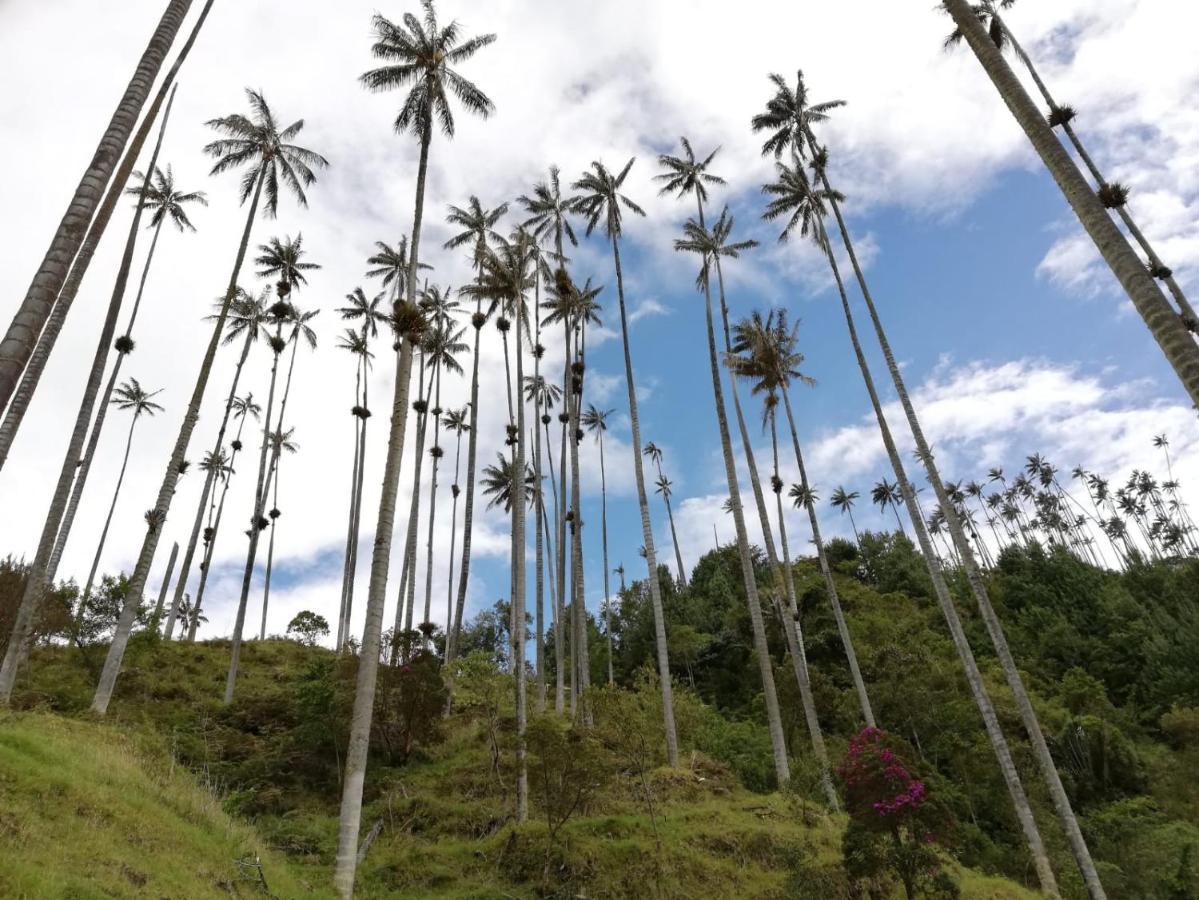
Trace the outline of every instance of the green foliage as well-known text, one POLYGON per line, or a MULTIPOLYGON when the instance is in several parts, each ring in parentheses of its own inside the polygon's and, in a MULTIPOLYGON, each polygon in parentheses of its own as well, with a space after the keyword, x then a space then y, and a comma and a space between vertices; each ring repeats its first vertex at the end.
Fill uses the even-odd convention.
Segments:
POLYGON ((315 645, 322 637, 326 637, 329 633, 329 625, 325 617, 308 610, 303 610, 295 615, 287 626, 286 633, 289 637, 294 634, 297 640, 310 646, 315 645))

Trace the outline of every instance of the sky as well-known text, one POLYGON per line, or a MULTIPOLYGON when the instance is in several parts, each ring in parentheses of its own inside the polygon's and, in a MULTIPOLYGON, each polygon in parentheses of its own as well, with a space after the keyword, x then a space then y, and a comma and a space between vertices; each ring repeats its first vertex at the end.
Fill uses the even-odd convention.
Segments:
MULTIPOLYGON (((657 194, 658 157, 687 135, 701 156, 720 148, 712 169, 727 180, 710 202, 731 207, 738 235, 761 243, 725 269, 732 317, 780 307, 799 320, 805 371, 817 385, 795 389, 800 430, 825 535, 850 535, 850 523, 826 502, 838 484, 863 494, 854 512, 859 529, 892 522, 868 502, 871 485, 890 474, 826 266, 804 241, 778 242, 778 225, 761 221, 761 186, 773 171, 748 123, 772 93, 767 74, 804 72, 813 100, 847 100, 823 132, 851 231, 907 383, 946 477, 983 480, 992 466, 1016 472, 1028 454, 1042 453, 1067 473, 1078 464, 1120 481, 1134 468, 1167 474, 1153 435, 1169 436, 1173 472, 1187 498, 1199 503, 1199 426, 1180 385, 970 53, 942 51, 948 19, 930 3, 779 4, 746 0, 736 12, 709 0, 614 0, 601 4, 443 0, 440 17, 459 20, 465 34, 497 33, 497 41, 459 69, 492 97, 497 113, 485 121, 458 111, 455 139, 433 139, 421 250, 433 283, 457 289, 471 278, 468 255, 444 249, 447 205, 512 203, 506 227, 521 221, 514 202, 556 163, 570 183, 594 159, 616 168, 635 157, 625 190, 648 214, 627 220, 621 251, 643 440, 661 446, 685 565, 733 536, 714 408, 696 261, 672 250, 692 204, 657 194)), ((302 309, 317 309, 318 349, 299 353, 287 419, 300 449, 283 461, 268 633, 282 633, 294 613, 306 608, 337 619, 353 448, 353 359, 336 346, 344 295, 360 285, 375 241, 394 243, 411 229, 418 143, 392 129, 402 95, 366 93, 356 79, 371 66, 371 15, 398 19, 416 3, 218 0, 182 72, 160 164, 170 164, 182 189, 205 190, 210 205, 190 211, 197 233, 162 233, 124 373, 157 391, 165 412, 140 422, 100 571, 130 570, 211 329, 203 319, 226 284, 244 221, 233 175, 209 177, 207 119, 247 110, 243 88, 261 90, 281 121, 305 120, 297 142, 330 159, 304 208, 284 197, 276 219, 255 222, 252 243, 302 233, 309 260, 322 264, 294 299, 302 309)), ((1199 11, 1167 0, 1061 0, 1017 4, 1006 17, 1059 99, 1079 111, 1075 126, 1107 177, 1131 186, 1131 210, 1186 290, 1199 272, 1199 61, 1191 45, 1199 11)), ((0 83, 20 88, 0 92, 0 169, 0 319, 14 312, 164 5, 158 0, 99 5, 80 0, 0 0, 0 83)), ((0 480, 0 552, 33 558, 133 211, 123 204, 92 264, 0 480)), ((605 441, 609 570, 622 563, 631 578, 644 576, 611 248, 598 234, 570 251, 573 275, 602 284, 603 326, 590 332, 585 402, 614 411, 605 441)), ((253 454, 245 455, 233 480, 200 635, 229 634, 236 610, 253 502, 253 454)), ((129 420, 112 411, 59 575, 84 579, 117 481, 129 420)), ((391 354, 380 351, 372 376, 364 512, 353 627, 360 634, 394 378, 391 354)), ((499 510, 477 510, 467 615, 491 605, 508 591, 507 520, 499 510)), ((493 462, 504 438, 503 348, 489 326, 481 353, 479 463, 493 462)), ((582 444, 587 605, 597 610, 603 598, 599 450, 590 436, 582 444)), ((454 445, 444 437, 433 560, 433 621, 445 622, 454 445)), ((156 597, 172 540, 185 544, 203 483, 196 469, 180 482, 147 589, 156 597)), ((188 456, 195 462, 212 446, 235 359, 222 349, 188 456)), ((412 474, 411 441, 403 468, 386 622, 392 622, 412 474)), ((864 343, 902 449, 911 448, 875 342, 862 323, 864 343)), ((270 356, 262 346, 252 354, 242 385, 265 398, 270 356)), ((758 401, 741 392, 761 468, 769 464, 758 401)), ((659 559, 673 559, 664 506, 650 496, 659 559)), ((787 523, 795 553, 811 552, 807 525, 792 510, 787 523)), ((256 633, 262 606, 261 554, 246 621, 256 633)), ((463 406, 470 386, 457 378, 443 384, 445 408, 463 406)), ((548 336, 545 368, 561 372, 561 346, 548 336)), ((426 543, 421 524, 418 608, 423 601, 426 543)), ((253 291, 263 284, 247 265, 238 282, 253 291)), ((142 231, 134 263, 140 273, 150 234, 142 231)), ((798 480, 794 464, 783 458, 783 480, 798 480)))

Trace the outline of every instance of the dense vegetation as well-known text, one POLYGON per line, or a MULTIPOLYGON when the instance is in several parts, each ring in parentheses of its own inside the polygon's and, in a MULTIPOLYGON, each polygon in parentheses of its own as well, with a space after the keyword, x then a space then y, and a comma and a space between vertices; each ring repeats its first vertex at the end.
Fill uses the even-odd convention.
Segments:
MULTIPOLYGON (((594 727, 574 728, 551 714, 529 720, 530 818, 523 826, 513 821, 514 720, 505 609, 483 612, 465 626, 452 715, 443 717, 447 689, 434 653, 415 653, 406 665, 380 667, 363 829, 383 823, 362 867, 362 894, 489 896, 501 888, 553 897, 584 889, 591 896, 625 896, 654 883, 659 896, 691 896, 705 884, 736 896, 844 897, 901 891, 898 870, 862 848, 862 829, 824 810, 818 770, 808 754, 796 754, 790 787, 778 794, 734 548, 724 547, 700 559, 685 590, 663 568, 660 582, 667 613, 679 622, 672 645, 682 767, 664 767, 660 698, 654 676, 652 620, 644 581, 629 584, 611 615, 616 688, 593 688, 594 727)), ((1055 755, 1111 897, 1185 898, 1199 892, 1199 795, 1192 774, 1199 757, 1198 625, 1190 601, 1199 585, 1199 562, 1145 564, 1118 575, 1089 567, 1063 549, 1050 552, 1006 549, 989 577, 1055 755)), ((228 642, 167 643, 145 629, 136 633, 112 716, 149 751, 189 768, 234 816, 250 821, 289 877, 323 886, 334 845, 337 802, 352 703, 356 657, 280 639, 246 645, 246 689, 228 706, 218 703, 228 642)), ((1020 896, 972 874, 979 871, 1029 884, 1030 876, 1004 787, 933 602, 922 562, 902 535, 869 533, 860 543, 830 542, 837 583, 881 725, 928 791, 939 873, 966 896, 1020 896)), ((859 727, 853 690, 815 560, 799 560, 795 573, 815 697, 832 756, 843 769, 859 727)), ((90 702, 89 644, 69 648, 56 642, 38 646, 15 705, 81 715, 90 702)), ((802 747, 803 719, 777 618, 767 615, 768 630, 791 746, 802 747)), ((996 665, 984 658, 984 672, 1023 769, 1031 766, 996 665)), ((606 635, 593 620, 593 682, 606 682, 606 635)), ((1064 864, 1058 871, 1066 897, 1082 896, 1082 887, 1064 864)), ((55 835, 74 821, 70 809, 56 811, 44 825, 55 835)), ((1069 858, 1061 835, 1044 829, 1053 859, 1069 858)), ((1038 816, 1050 821, 1044 792, 1031 793, 1038 816)), ((0 609, 11 609, 20 591, 9 582, 0 609)), ((982 628, 962 607, 969 631, 982 628)))

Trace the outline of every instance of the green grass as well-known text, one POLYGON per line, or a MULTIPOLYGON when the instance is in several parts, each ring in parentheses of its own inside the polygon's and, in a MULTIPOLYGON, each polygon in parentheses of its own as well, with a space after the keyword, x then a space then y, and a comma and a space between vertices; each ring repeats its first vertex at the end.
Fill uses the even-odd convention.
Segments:
POLYGON ((225 815, 217 798, 200 788, 191 773, 160 758, 152 758, 129 737, 111 727, 42 713, 19 713, 0 716, 0 896, 8 898, 106 898, 114 897, 197 898, 261 895, 254 882, 240 875, 235 860, 261 854, 268 886, 277 897, 313 896, 312 886, 291 874, 288 864, 247 826, 225 815))
MULTIPOLYGON (((339 795, 338 784, 277 780, 285 769, 259 767, 269 750, 284 745, 289 721, 283 710, 303 670, 326 651, 281 641, 247 643, 236 704, 223 712, 219 703, 229 645, 164 643, 134 649, 108 718, 101 724, 87 713, 92 681, 74 650, 38 647, 16 700, 33 710, 0 717, 0 896, 39 898, 264 896, 252 880, 240 877, 234 860, 261 853, 269 889, 276 897, 329 896, 339 795), (253 822, 227 811, 252 809, 253 822)), ((528 823, 512 822, 513 774, 508 755, 494 774, 482 726, 467 714, 457 713, 446 725, 444 738, 399 767, 371 767, 361 831, 382 820, 384 827, 359 871, 357 897, 369 898, 704 897, 831 899, 849 896, 839 851, 844 820, 790 795, 747 791, 728 767, 697 753, 685 755, 680 770, 658 769, 649 774, 656 815, 652 821, 637 778, 618 772, 550 845, 534 785, 528 823)), ((1019 900, 1035 896, 1006 880, 988 878, 949 863, 966 899, 1019 900)))

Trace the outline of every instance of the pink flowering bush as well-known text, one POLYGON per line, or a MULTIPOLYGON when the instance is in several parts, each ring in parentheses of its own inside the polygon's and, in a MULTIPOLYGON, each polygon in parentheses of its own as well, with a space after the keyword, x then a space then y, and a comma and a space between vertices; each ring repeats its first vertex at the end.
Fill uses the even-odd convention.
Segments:
POLYGON ((899 741, 880 729, 871 727, 863 730, 851 739, 846 757, 836 771, 842 785, 850 822, 843 839, 843 854, 846 870, 852 877, 877 884, 893 876, 903 885, 907 897, 957 897, 957 887, 941 869, 935 845, 947 826, 947 819, 938 805, 933 803, 927 783, 914 772, 899 741))

